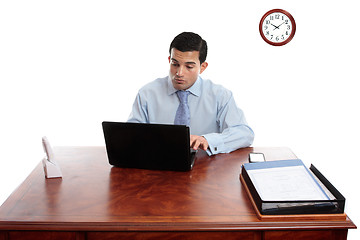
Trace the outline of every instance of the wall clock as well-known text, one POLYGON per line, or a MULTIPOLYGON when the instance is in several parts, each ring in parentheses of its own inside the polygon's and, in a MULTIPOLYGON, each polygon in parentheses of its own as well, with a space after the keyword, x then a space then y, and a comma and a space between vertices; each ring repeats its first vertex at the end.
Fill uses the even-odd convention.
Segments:
POLYGON ((280 9, 273 9, 264 14, 260 21, 259 28, 260 34, 264 41, 271 45, 276 46, 281 46, 286 44, 291 41, 295 34, 296 28, 295 20, 290 13, 284 10, 280 9))

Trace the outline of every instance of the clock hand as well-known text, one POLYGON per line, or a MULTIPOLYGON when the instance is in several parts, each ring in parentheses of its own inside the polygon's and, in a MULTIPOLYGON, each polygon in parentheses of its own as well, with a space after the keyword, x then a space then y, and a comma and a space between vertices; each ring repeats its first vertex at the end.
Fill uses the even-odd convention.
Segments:
POLYGON ((271 23, 271 25, 275 27, 274 30, 277 29, 279 29, 279 27, 274 25, 274 24, 271 23))
POLYGON ((285 23, 285 21, 279 25, 278 28, 285 23))

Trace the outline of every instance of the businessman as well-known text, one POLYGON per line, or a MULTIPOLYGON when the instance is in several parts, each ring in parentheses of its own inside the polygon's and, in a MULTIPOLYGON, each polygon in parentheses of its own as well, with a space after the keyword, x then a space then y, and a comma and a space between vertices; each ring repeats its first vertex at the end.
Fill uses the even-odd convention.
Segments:
POLYGON ((183 32, 175 37, 170 45, 168 59, 170 66, 169 75, 163 78, 159 78, 149 83, 140 89, 137 95, 128 122, 149 123, 172 124, 186 125, 190 127, 190 145, 194 150, 201 149, 205 151, 210 155, 221 153, 227 153, 237 149, 250 146, 253 142, 254 136, 253 130, 247 124, 243 111, 237 107, 233 97, 232 92, 219 85, 215 84, 211 81, 202 79, 200 74, 204 72, 208 65, 206 61, 207 51, 207 43, 198 34, 190 32, 183 32))

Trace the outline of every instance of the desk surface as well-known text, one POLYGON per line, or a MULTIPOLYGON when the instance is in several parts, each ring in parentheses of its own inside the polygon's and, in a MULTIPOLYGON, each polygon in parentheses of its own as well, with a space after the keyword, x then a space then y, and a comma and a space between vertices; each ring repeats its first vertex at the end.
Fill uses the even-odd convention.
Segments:
POLYGON ((31 174, 0 208, 0 240, 2 231, 40 231, 44 230, 63 231, 114 231, 245 231, 286 230, 315 230, 338 229, 346 230, 357 226, 348 218, 343 221, 315 221, 278 222, 260 221, 257 217, 239 179, 241 165, 247 161, 248 152, 263 152, 267 160, 293 159, 297 157, 287 148, 247 148, 238 150, 230 154, 221 154, 209 157, 202 151, 197 154, 196 160, 193 170, 188 172, 157 171, 134 169, 126 169, 113 167, 108 164, 104 147, 62 147, 54 149, 63 174, 63 179, 45 179, 41 163, 37 166, 31 174))

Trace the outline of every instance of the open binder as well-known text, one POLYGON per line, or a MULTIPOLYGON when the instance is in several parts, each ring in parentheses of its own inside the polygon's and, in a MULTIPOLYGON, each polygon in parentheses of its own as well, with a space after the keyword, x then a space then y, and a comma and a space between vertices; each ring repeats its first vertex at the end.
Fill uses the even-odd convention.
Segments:
POLYGON ((312 164, 309 170, 300 159, 293 159, 287 160, 272 161, 253 163, 245 163, 241 170, 240 179, 246 189, 257 212, 260 216, 273 215, 307 215, 314 214, 318 215, 325 214, 334 214, 337 216, 347 217, 344 213, 345 199, 341 193, 323 176, 320 171, 316 169, 312 164))

